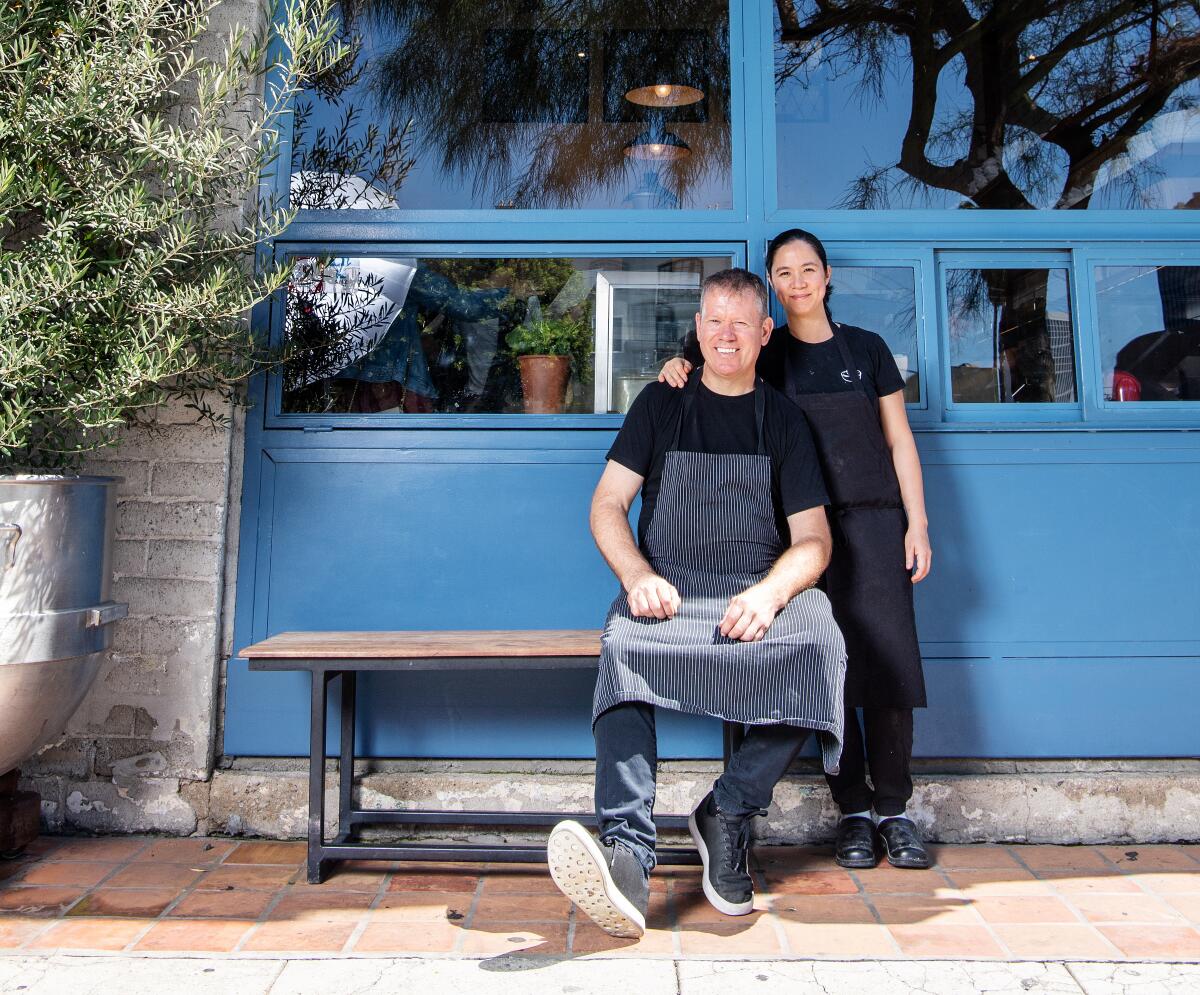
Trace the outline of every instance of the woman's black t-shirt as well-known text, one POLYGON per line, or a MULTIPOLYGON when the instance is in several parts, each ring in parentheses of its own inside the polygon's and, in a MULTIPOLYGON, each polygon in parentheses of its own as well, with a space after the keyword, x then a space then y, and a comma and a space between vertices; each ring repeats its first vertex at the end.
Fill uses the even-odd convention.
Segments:
MULTIPOLYGON (((843 338, 856 368, 853 374, 846 369, 836 342, 832 338, 820 343, 805 343, 791 336, 786 325, 777 327, 758 358, 757 371, 767 383, 784 392, 790 353, 792 367, 800 377, 796 387, 798 393, 828 393, 855 389, 851 376, 860 378, 868 396, 874 399, 902 390, 905 384, 886 341, 876 333, 854 326, 838 324, 836 330, 843 338)), ((703 361, 694 332, 686 344, 684 357, 695 366, 703 361)))
MULTIPOLYGON (((800 410, 771 387, 759 386, 764 392, 763 442, 766 454, 771 458, 773 501, 781 537, 787 542, 786 516, 829 503, 809 425, 800 410)), ((670 448, 682 409, 683 391, 658 382, 648 383, 635 400, 607 457, 645 478, 641 493, 642 504, 638 524, 638 541, 642 545, 656 504, 666 453, 670 448)), ((678 448, 683 451, 713 454, 753 454, 758 450, 753 393, 731 397, 714 393, 699 384, 687 424, 683 425, 678 448)))

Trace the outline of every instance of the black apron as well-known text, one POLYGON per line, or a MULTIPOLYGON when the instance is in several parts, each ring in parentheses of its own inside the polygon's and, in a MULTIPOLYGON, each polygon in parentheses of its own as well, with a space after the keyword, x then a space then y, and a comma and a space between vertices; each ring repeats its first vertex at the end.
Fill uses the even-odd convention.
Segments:
POLYGON ((848 657, 845 696, 847 706, 910 708, 926 706, 926 694, 913 605, 913 586, 905 562, 904 540, 907 528, 897 476, 882 431, 878 407, 855 374, 857 369, 838 326, 833 326, 833 338, 855 390, 801 394, 796 349, 786 349, 785 394, 805 412, 820 456, 831 503, 832 559, 825 576, 825 587, 846 641, 848 657))
POLYGON ((685 389, 673 442, 665 456, 661 486, 642 549, 654 570, 678 590, 682 604, 673 619, 634 618, 623 590, 612 604, 605 624, 592 720, 618 703, 635 701, 744 724, 789 724, 817 731, 826 771, 836 772, 841 750, 845 646, 825 594, 814 588, 800 593, 777 615, 762 641, 744 642, 721 636, 717 628, 731 598, 763 578, 786 547, 779 533, 772 497, 771 461, 763 446, 764 386, 759 380, 755 390, 757 454, 713 454, 679 451, 679 440, 701 378, 697 370, 685 389))

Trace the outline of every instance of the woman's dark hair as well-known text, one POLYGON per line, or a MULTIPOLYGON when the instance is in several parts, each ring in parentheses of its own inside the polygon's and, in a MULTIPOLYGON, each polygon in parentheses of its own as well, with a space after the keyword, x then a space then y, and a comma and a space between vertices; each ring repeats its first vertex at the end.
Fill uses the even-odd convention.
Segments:
MULTIPOLYGON (((766 255, 766 267, 769 280, 772 269, 774 259, 779 249, 790 243, 799 241, 808 245, 815 252, 824 268, 828 269, 828 259, 826 250, 820 239, 810 232, 797 228, 793 228, 784 231, 775 236, 768 244, 766 255)), ((833 320, 829 300, 833 292, 833 286, 831 282, 827 285, 823 304, 828 319, 833 320)))

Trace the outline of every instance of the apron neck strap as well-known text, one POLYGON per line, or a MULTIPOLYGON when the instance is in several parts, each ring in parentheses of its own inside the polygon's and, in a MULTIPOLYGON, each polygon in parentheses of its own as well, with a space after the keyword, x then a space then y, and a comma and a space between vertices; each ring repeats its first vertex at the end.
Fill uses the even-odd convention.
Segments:
MULTIPOLYGON (((680 411, 669 450, 675 451, 679 449, 683 425, 687 422, 690 417, 693 403, 698 391, 702 378, 703 367, 701 364, 689 377, 683 391, 683 397, 680 411)), ((756 455, 765 455, 764 427, 765 415, 765 392, 762 378, 756 376, 754 388, 755 427, 756 433, 756 455)))

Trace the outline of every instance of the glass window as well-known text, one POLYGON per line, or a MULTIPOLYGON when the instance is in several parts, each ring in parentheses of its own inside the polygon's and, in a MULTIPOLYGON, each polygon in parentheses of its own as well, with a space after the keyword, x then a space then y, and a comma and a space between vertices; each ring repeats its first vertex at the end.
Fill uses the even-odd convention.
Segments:
POLYGON ((311 209, 396 208, 415 210, 525 208, 724 209, 731 208, 729 11, 725 0, 676 0, 668 4, 631 4, 615 0, 539 0, 493 4, 438 0, 406 0, 388 4, 339 4, 340 18, 354 58, 317 81, 297 99, 291 163, 292 206, 311 209))
POLYGON ((921 397, 916 312, 915 271, 909 267, 891 267, 838 265, 833 266, 833 294, 829 300, 834 319, 839 322, 868 329, 881 335, 890 347, 898 368, 905 381, 904 396, 906 403, 918 403, 921 397))
POLYGON ((1020 268, 987 269, 948 268, 945 272, 952 396, 955 403, 1037 403, 1072 402, 1077 399, 1071 310, 1066 269, 1020 268))
POLYGON ((1125 266, 1097 266, 1094 271, 1105 400, 1122 402, 1200 401, 1200 266, 1125 266))
POLYGON ((294 258, 284 306, 284 343, 293 353, 283 373, 283 411, 291 413, 623 413, 645 384, 655 379, 663 361, 680 353, 685 336, 693 329, 703 277, 732 265, 730 256, 633 258, 426 258, 365 256, 294 258))
POLYGON ((1195 51, 1200 13, 1192 0, 1129 4, 1009 4, 979 0, 938 0, 925 4, 887 0, 834 4, 819 0, 778 0, 774 6, 778 200, 781 207, 792 208, 1190 209, 1200 207, 1200 62, 1195 51))

